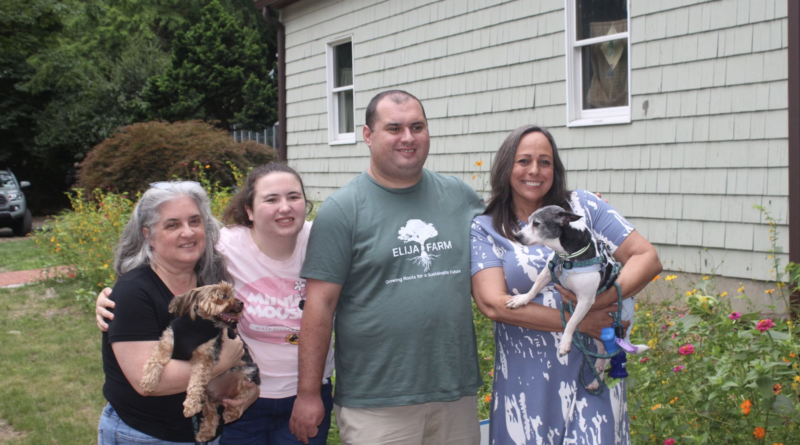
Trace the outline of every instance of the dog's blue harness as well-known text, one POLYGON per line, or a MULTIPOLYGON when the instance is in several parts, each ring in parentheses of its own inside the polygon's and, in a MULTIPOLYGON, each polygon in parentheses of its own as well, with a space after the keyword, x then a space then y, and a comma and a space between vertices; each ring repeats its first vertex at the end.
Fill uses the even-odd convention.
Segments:
POLYGON ((597 255, 589 260, 577 261, 571 260, 586 252, 591 245, 591 243, 575 253, 568 255, 560 254, 556 253, 548 263, 552 281, 557 284, 561 284, 561 281, 566 281, 567 276, 572 273, 601 273, 601 281, 597 293, 598 295, 611 287, 615 283, 622 265, 616 262, 611 254, 608 246, 604 242, 597 240, 597 255))
MULTIPOLYGON (((600 285, 596 294, 598 295, 612 286, 616 286, 619 300, 617 312, 612 314, 614 321, 614 326, 618 331, 622 332, 622 314, 623 298, 620 286, 616 281, 622 268, 621 263, 615 261, 607 244, 597 239, 597 255, 589 260, 575 261, 570 260, 579 256, 586 252, 592 244, 589 244, 582 249, 570 255, 556 254, 548 261, 548 267, 550 271, 552 282, 561 285, 561 280, 565 280, 570 273, 601 273, 600 285)), ((621 348, 610 354, 600 354, 587 350, 590 339, 587 334, 581 334, 577 328, 573 337, 573 345, 583 353, 581 368, 587 364, 587 356, 604 359, 613 357, 620 354, 621 348)), ((602 393, 605 382, 600 379, 597 371, 594 366, 589 366, 594 376, 600 383, 600 387, 595 391, 587 390, 590 394, 598 395, 602 393)), ((566 328, 565 309, 571 314, 575 310, 571 301, 568 305, 562 304, 560 308, 562 324, 566 328)), ((586 383, 583 376, 583 372, 579 372, 581 384, 586 388, 586 383)))

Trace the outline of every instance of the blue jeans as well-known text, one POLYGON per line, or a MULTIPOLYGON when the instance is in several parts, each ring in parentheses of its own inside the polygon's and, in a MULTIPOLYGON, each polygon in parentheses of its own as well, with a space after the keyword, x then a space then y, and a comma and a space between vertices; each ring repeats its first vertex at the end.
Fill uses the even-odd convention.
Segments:
MULTIPOLYGON (((225 426, 221 438, 220 445, 290 445, 303 444, 290 433, 289 422, 296 396, 280 399, 260 398, 246 410, 240 419, 225 426)), ((322 386, 321 395, 326 414, 318 430, 317 437, 309 439, 309 445, 325 445, 331 424, 331 412, 333 407, 332 392, 332 383, 322 386)))
MULTIPOLYGON (((194 445, 196 442, 174 442, 166 441, 150 436, 132 428, 122 421, 110 403, 107 403, 102 413, 98 428, 98 445, 135 445, 144 444, 167 445, 194 445)), ((210 445, 218 445, 220 439, 218 438, 206 444, 210 445)))

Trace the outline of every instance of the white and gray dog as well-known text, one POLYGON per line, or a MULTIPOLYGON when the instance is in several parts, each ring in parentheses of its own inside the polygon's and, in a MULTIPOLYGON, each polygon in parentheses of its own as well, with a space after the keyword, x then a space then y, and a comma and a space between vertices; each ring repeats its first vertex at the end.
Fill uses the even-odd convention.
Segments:
MULTIPOLYGON (((557 255, 575 262, 582 262, 601 256, 606 256, 603 263, 569 269, 565 268, 555 272, 563 287, 572 291, 576 296, 578 301, 570 319, 567 323, 558 348, 559 357, 565 355, 570 351, 574 332, 595 301, 596 294, 608 271, 603 269, 615 263, 608 250, 600 248, 597 241, 579 215, 566 211, 559 206, 551 205, 539 209, 530 216, 527 226, 515 234, 516 241, 527 246, 541 244, 553 250, 547 261, 548 265, 557 255)), ((518 308, 533 300, 538 293, 551 281, 550 269, 546 267, 540 272, 530 292, 512 297, 505 305, 510 308, 518 308)), ((597 359, 595 367, 602 379, 609 359, 597 359)), ((602 354, 607 353, 601 340, 595 340, 598 352, 602 354)), ((596 380, 586 387, 592 391, 600 386, 596 380)), ((638 352, 643 352, 650 348, 643 345, 637 345, 638 352)))

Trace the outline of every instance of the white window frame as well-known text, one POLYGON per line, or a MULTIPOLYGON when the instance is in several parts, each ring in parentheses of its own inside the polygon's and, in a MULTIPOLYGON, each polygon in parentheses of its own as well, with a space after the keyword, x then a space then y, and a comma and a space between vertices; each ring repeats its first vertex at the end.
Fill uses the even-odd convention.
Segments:
POLYGON ((565 0, 565 31, 567 99, 567 127, 576 127, 631 123, 631 46, 630 31, 631 27, 630 0, 627 0, 627 31, 622 33, 583 40, 576 42, 576 0, 565 0), (583 71, 581 54, 583 47, 608 41, 623 39, 627 39, 627 52, 628 62, 627 67, 628 97, 627 106, 584 110, 582 80, 583 71))
MULTIPOLYGON (((334 47, 350 41, 351 47, 354 51, 353 36, 349 35, 327 42, 326 47, 327 81, 328 126, 329 140, 329 145, 337 145, 356 144, 355 129, 355 67, 353 62, 353 85, 336 88, 334 86, 334 47), (353 103, 354 131, 351 133, 339 133, 338 97, 337 93, 348 90, 352 90, 354 98, 353 103)), ((352 56, 354 60, 354 52, 351 52, 352 56)))

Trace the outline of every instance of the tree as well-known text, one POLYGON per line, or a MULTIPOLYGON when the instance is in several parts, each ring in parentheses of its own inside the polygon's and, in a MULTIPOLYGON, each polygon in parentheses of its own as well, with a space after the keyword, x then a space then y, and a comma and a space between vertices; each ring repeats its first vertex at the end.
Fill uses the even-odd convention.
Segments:
POLYGON ((270 59, 268 45, 260 41, 259 33, 251 28, 244 27, 215 0, 203 8, 201 20, 185 33, 178 33, 174 45, 172 64, 164 73, 151 79, 144 97, 149 103, 152 116, 172 121, 196 118, 208 121, 217 121, 220 127, 229 130, 238 123, 241 127, 257 129, 271 124, 277 117, 276 106, 277 90, 270 75, 271 66, 264 62, 270 59))
POLYGON ((423 265, 425 273, 429 271, 433 259, 439 255, 432 255, 427 253, 425 243, 428 239, 438 236, 438 232, 433 225, 418 219, 411 219, 399 231, 399 239, 407 243, 411 241, 419 243, 421 252, 419 257, 408 259, 414 263, 423 265))

